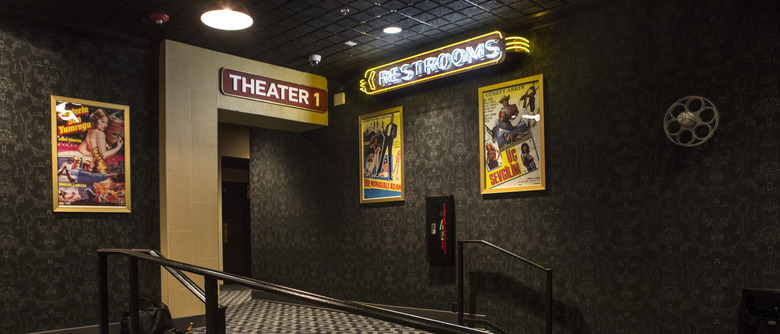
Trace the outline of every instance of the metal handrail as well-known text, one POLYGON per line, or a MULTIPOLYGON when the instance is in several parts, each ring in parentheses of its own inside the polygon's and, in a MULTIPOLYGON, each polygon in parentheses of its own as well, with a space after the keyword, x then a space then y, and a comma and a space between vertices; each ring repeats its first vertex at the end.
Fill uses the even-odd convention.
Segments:
POLYGON ((483 240, 463 240, 458 242, 458 248, 457 252, 458 256, 458 323, 463 326, 464 316, 464 260, 463 245, 467 243, 482 244, 497 250, 504 254, 519 260, 536 268, 545 271, 546 275, 547 304, 546 331, 547 334, 552 334, 553 305, 552 276, 552 270, 520 256, 506 250, 493 244, 483 240))
POLYGON ((125 249, 98 249, 99 271, 100 308, 100 334, 108 334, 108 276, 107 255, 121 255, 129 258, 130 264, 131 323, 135 325, 130 328, 138 328, 138 261, 141 260, 203 276, 205 281, 206 327, 207 333, 225 334, 225 329, 224 319, 220 322, 217 317, 218 311, 218 280, 236 284, 301 300, 321 306, 391 322, 435 333, 451 334, 487 334, 488 332, 404 313, 349 301, 345 301, 258 280, 235 275, 219 271, 172 260, 161 258, 125 249))
MULTIPOLYGON (((183 285, 189 290, 199 299, 204 303, 206 302, 206 295, 204 291, 193 281, 189 277, 185 275, 178 269, 166 266, 163 266, 167 271, 183 285)), ((157 251, 149 249, 137 250, 132 250, 146 253, 159 258, 168 259, 157 251)))

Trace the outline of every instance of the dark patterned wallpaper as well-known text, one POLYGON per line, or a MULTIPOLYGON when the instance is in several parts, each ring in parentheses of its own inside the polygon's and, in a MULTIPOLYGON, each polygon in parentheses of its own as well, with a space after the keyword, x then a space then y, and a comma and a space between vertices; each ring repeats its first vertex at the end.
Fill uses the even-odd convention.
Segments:
MULTIPOLYGON (((733 1, 719 3, 635 1, 580 14, 573 18, 518 33, 532 40, 532 55, 511 58, 505 64, 374 97, 357 92, 355 78, 343 84, 348 104, 330 109, 330 127, 298 135, 254 128, 251 141, 253 272, 257 278, 346 299, 447 310, 456 299, 454 266, 430 266, 425 260, 424 230, 425 196, 455 195, 458 239, 484 239, 554 269, 555 333, 735 333, 741 287, 780 288, 780 213, 780 140, 780 37, 777 21, 778 1, 733 1), (544 73, 545 91, 547 190, 492 196, 479 195, 478 87, 544 73), (404 106, 406 201, 402 203, 359 205, 358 116, 396 106, 404 106), (663 115, 673 102, 689 94, 708 97, 721 112, 721 125, 710 142, 695 148, 677 147, 666 138, 662 126, 663 115)), ((544 327, 542 303, 544 275, 489 251, 468 248, 468 307, 513 332, 541 332, 544 327)), ((338 92, 343 85, 331 79, 330 93, 338 92)))
MULTIPOLYGON (((14 22, 0 21, 0 301, 0 333, 23 333, 98 324, 97 257, 95 250, 101 248, 159 248, 157 77, 157 53, 154 47, 128 47, 77 36, 69 32, 33 29, 14 22), (126 105, 130 106, 131 128, 132 214, 52 213, 50 94, 126 105)), ((126 261, 110 257, 111 321, 118 321, 125 309, 128 295, 126 261)), ((159 298, 159 269, 140 265, 143 297, 159 298)))

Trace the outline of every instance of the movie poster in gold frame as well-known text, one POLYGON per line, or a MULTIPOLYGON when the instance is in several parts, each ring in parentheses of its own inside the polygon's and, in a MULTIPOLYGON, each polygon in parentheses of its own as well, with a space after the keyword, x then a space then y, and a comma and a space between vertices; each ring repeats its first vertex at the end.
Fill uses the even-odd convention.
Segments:
POLYGON ((360 155, 360 178, 361 182, 360 197, 360 203, 368 203, 398 201, 403 201, 405 192, 404 179, 403 109, 401 106, 384 110, 359 117, 360 155))
POLYGON ((53 206, 54 212, 103 212, 126 213, 131 212, 130 183, 130 159, 129 106, 51 95, 52 154, 53 206))
POLYGON ((479 88, 480 128, 480 174, 481 194, 487 194, 541 190, 546 189, 544 142, 544 95, 542 74, 479 88))

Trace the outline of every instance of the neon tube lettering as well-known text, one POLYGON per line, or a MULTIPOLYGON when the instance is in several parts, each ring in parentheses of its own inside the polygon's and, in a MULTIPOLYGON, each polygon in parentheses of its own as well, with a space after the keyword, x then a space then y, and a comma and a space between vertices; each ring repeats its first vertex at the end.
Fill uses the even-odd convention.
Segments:
POLYGON ((447 52, 441 53, 434 57, 430 57, 384 70, 378 72, 378 85, 385 87, 412 81, 444 71, 448 71, 452 69, 475 63, 487 59, 493 59, 500 58, 503 51, 500 46, 500 40, 496 39, 492 39, 479 44, 475 46, 468 46, 464 48, 457 48, 448 53, 447 52))
POLYGON ((451 60, 453 65, 457 67, 461 67, 461 66, 465 65, 467 56, 465 50, 461 49, 455 49, 452 53, 451 60))
POLYGON ((393 67, 395 68, 390 69, 390 81, 395 84, 401 83, 401 75, 398 67, 393 67))
POLYGON ((401 80, 406 81, 408 81, 414 78, 415 74, 415 72, 412 68, 413 64, 405 64, 400 67, 401 72, 404 74, 401 78, 401 80))
POLYGON ((380 86, 386 86, 390 84, 389 77, 390 73, 387 71, 380 71, 378 77, 378 81, 380 86))
POLYGON ((501 49, 498 45, 498 41, 496 40, 489 40, 484 43, 486 51, 491 51, 491 53, 485 55, 485 57, 490 58, 495 58, 499 57, 501 53, 501 49))
POLYGON ((423 62, 422 60, 418 60, 418 61, 413 62, 413 64, 415 68, 415 72, 416 76, 421 76, 423 73, 423 62))
POLYGON ((467 58, 467 62, 472 64, 474 60, 480 60, 484 58, 485 56, 484 48, 484 44, 479 44, 476 48, 476 50, 469 46, 466 48, 467 58))
POLYGON ((438 59, 433 57, 429 57, 425 59, 424 64, 425 72, 428 76, 429 75, 438 71, 436 64, 438 59))
POLYGON ((451 59, 451 55, 447 53, 441 53, 437 58, 437 65, 440 70, 444 70, 445 71, 451 68, 452 64, 451 59))

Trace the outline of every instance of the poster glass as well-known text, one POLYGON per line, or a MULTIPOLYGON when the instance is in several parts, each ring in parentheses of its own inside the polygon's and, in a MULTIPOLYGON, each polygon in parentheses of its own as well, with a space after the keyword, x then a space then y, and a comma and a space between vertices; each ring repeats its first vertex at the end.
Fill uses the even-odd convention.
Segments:
POLYGON ((128 106, 57 96, 51 96, 52 151, 53 207, 55 212, 130 212, 130 165, 129 110, 128 106))
POLYGON ((404 201, 404 171, 403 122, 402 107, 396 107, 359 117, 360 139, 360 160, 361 176, 360 203, 399 201, 404 201))
POLYGON ((525 78, 479 88, 480 123, 480 176, 481 190, 483 194, 539 190, 545 189, 544 128, 543 80, 541 74, 525 78))

